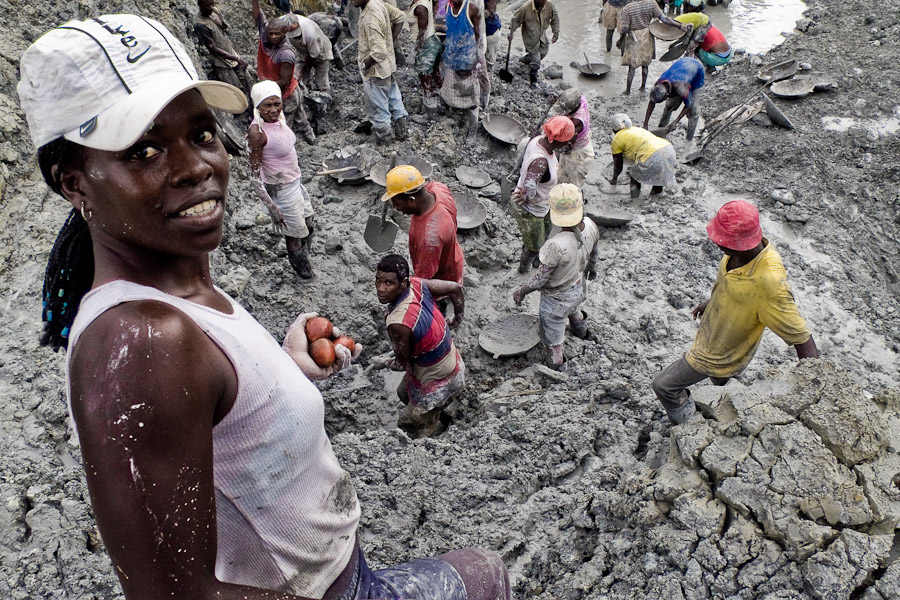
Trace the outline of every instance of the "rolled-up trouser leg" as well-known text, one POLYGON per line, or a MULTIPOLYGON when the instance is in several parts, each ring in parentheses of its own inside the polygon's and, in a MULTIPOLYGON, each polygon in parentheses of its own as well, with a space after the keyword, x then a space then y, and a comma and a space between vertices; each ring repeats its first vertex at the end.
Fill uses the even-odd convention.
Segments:
POLYGON ((467 600, 510 600, 511 592, 507 570, 500 556, 496 553, 481 549, 473 548, 467 548, 448 552, 437 557, 452 565, 463 581, 465 585, 467 600))
POLYGON ((692 103, 688 113, 688 123, 686 137, 689 141, 693 138, 700 116, 699 106, 697 100, 697 92, 694 92, 692 96, 692 103))
POLYGON ((658 374, 652 382, 652 389, 667 412, 676 411, 691 401, 688 387, 709 377, 697 371, 682 357, 658 374))
POLYGON ((285 117, 286 123, 289 127, 293 127, 295 120, 299 130, 304 131, 311 128, 302 103, 298 84, 298 86, 288 98, 283 99, 283 112, 285 117))

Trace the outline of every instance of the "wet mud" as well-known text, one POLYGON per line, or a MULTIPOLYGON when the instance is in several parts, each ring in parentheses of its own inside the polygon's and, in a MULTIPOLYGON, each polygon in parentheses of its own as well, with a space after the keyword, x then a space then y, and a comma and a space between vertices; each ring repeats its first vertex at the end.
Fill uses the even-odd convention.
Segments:
MULTIPOLYGON (((313 174, 337 148, 373 142, 351 131, 364 117, 360 92, 345 72, 332 72, 338 105, 323 117, 318 146, 297 146, 320 228, 311 245, 315 281, 303 282, 290 270, 284 245, 251 188, 246 157, 233 156, 225 239, 212 258, 217 281, 279 339, 298 313, 316 309, 366 346, 358 366, 320 385, 326 402, 326 428, 362 503, 360 538, 375 568, 468 545, 499 551, 509 568, 515 597, 552 599, 719 598, 779 600, 888 599, 900 597, 900 546, 894 542, 900 511, 900 372, 900 239, 900 142, 896 126, 900 68, 889 58, 898 54, 900 2, 815 0, 781 45, 740 55, 703 88, 700 107, 706 120, 745 101, 758 89, 757 66, 793 57, 836 82, 833 90, 775 103, 798 127, 792 132, 772 126, 763 114, 727 130, 709 146, 701 162, 678 168, 678 185, 654 201, 630 202, 627 186, 610 187, 601 175, 609 157, 609 116, 623 110, 639 122, 647 105, 645 93, 624 97, 624 72, 603 48, 598 6, 584 6, 583 31, 564 34, 587 40, 589 54, 615 67, 599 89, 565 70, 576 55, 547 60, 541 89, 530 89, 514 43, 510 86, 493 77, 491 110, 513 115, 530 130, 546 109, 546 91, 583 83, 590 97, 596 161, 584 189, 588 203, 630 210, 636 218, 624 227, 602 229, 601 272, 584 305, 596 342, 567 337, 568 374, 551 376, 533 365, 545 360, 540 346, 516 357, 495 359, 477 347, 479 331, 505 314, 538 312, 536 293, 516 308, 510 296, 525 277, 516 272, 520 236, 500 195, 499 179, 513 167, 515 150, 479 132, 465 139, 450 116, 424 117, 417 78, 407 67, 398 76, 412 120, 409 141, 378 148, 381 155, 414 153, 434 163, 434 178, 466 192, 453 173, 459 165, 477 166, 493 176, 493 184, 474 190, 487 209, 480 228, 459 233, 466 259, 467 316, 454 337, 468 367, 466 392, 449 411, 454 421, 440 438, 413 441, 397 428, 397 374, 373 368, 369 360, 390 350, 373 284, 376 257, 361 239, 368 214, 380 214, 379 188, 370 182, 350 187, 313 174), (721 253, 706 238, 705 223, 722 203, 740 197, 760 207, 765 234, 782 256, 801 309, 824 357, 798 366, 793 350, 768 331, 747 371, 721 389, 702 383, 694 391, 703 418, 670 428, 649 386, 654 375, 685 352, 697 329, 689 310, 708 295, 721 253), (563 69, 563 79, 545 77, 554 61, 563 69)), ((38 347, 42 268, 67 208, 42 182, 15 94, 18 58, 32 40, 53 25, 99 11, 101 2, 0 2, 0 304, 3 308, 0 371, 0 598, 119 599, 122 594, 93 519, 78 448, 71 436, 64 396, 64 356, 38 347)), ((102 2, 105 12, 141 11, 184 36, 196 7, 191 0, 102 2)), ((239 51, 255 55, 255 34, 244 2, 220 1, 239 51)), ((393 250, 406 253, 407 218, 391 213, 401 229, 393 250)), ((671 137, 680 155, 690 150, 682 125, 671 137)))

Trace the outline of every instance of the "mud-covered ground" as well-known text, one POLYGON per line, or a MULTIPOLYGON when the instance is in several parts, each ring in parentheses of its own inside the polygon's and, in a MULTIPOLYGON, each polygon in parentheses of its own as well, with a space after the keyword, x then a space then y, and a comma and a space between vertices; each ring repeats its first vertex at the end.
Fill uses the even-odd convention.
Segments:
MULTIPOLYGON (((339 106, 326 118, 318 146, 298 145, 322 229, 313 243, 316 281, 299 282, 249 185, 246 158, 233 157, 226 236, 213 261, 220 285, 234 295, 278 338, 297 313, 314 309, 329 316, 367 346, 358 368, 322 385, 327 407, 326 424, 341 462, 353 476, 362 505, 361 539, 375 567, 472 544, 500 551, 509 567, 516 597, 581 598, 891 599, 900 597, 900 571, 894 539, 900 504, 895 474, 900 473, 900 352, 899 135, 898 2, 813 1, 800 28, 764 57, 741 55, 702 90, 705 119, 746 100, 757 89, 756 64, 794 57, 836 82, 836 89, 794 101, 774 100, 798 130, 773 128, 763 116, 728 130, 710 145, 703 161, 678 171, 679 187, 637 207, 600 176, 608 161, 609 115, 624 110, 639 121, 646 106, 646 95, 591 97, 596 163, 585 190, 589 202, 634 209, 638 216, 627 227, 603 231, 602 275, 591 287, 586 307, 599 342, 567 341, 570 371, 557 382, 530 367, 544 359, 539 348, 517 358, 495 360, 477 348, 478 331, 498 316, 515 312, 510 293, 524 278, 515 272, 518 235, 495 184, 484 191, 488 217, 481 229, 459 233, 466 256, 467 319, 455 335, 468 367, 468 391, 451 411, 455 422, 441 438, 411 441, 396 428, 395 374, 368 368, 368 359, 389 349, 373 287, 374 256, 361 239, 367 214, 374 211, 379 190, 373 183, 350 187, 311 175, 334 149, 367 141, 350 131, 363 117, 360 92, 344 72, 333 75, 339 106), (768 331, 750 368, 723 389, 700 385, 695 392, 705 418, 669 429, 648 384, 656 372, 683 353, 696 331, 689 309, 707 295, 720 254, 706 239, 704 223, 725 200, 748 198, 761 208, 765 233, 780 252, 824 359, 797 366, 793 351, 768 331), (845 131, 825 130, 830 117, 853 119, 845 131)), ((99 12, 135 11, 157 18, 186 37, 194 2, 0 1, 0 272, 3 276, 0 368, 0 596, 6 598, 117 599, 120 590, 93 521, 77 448, 70 438, 64 398, 63 357, 37 346, 43 266, 67 208, 41 181, 15 94, 18 58, 31 40, 53 25, 99 12)), ((498 180, 514 162, 513 150, 479 133, 468 141, 456 136, 452 119, 440 117, 425 125, 414 121, 410 140, 378 151, 416 152, 436 164, 434 177, 462 192, 453 172, 459 164, 481 165, 498 180)), ((533 127, 543 112, 544 93, 527 88, 527 73, 513 60, 518 77, 508 88, 496 80, 491 106, 533 127)), ((256 38, 244 2, 222 1, 238 49, 253 55, 256 38)), ((419 111, 417 80, 408 68, 399 75, 409 111, 419 111)), ((682 128, 670 138, 682 154, 688 147, 682 128)), ((536 313, 536 293, 523 310, 536 313)), ((394 250, 406 251, 402 231, 394 250)))

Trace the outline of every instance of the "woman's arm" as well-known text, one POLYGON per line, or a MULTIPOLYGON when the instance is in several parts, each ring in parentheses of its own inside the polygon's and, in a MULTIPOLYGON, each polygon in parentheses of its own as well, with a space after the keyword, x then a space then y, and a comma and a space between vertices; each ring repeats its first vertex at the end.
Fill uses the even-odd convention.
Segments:
POLYGON ((290 599, 295 597, 272 591, 222 583, 214 577, 217 548, 215 501, 213 481, 213 425, 228 415, 237 393, 237 379, 231 362, 191 319, 173 308, 155 301, 125 303, 106 312, 91 323, 72 352, 71 388, 73 414, 78 429, 87 481, 99 530, 128 600, 171 598, 235 600, 290 599))
POLYGON ((261 172, 262 158, 263 148, 267 141, 265 133, 261 131, 259 126, 254 124, 249 127, 248 134, 248 143, 250 152, 249 159, 249 163, 251 174, 251 181, 256 192, 259 198, 269 211, 277 229, 283 227, 284 223, 284 216, 281 210, 275 205, 267 191, 263 182, 261 172))

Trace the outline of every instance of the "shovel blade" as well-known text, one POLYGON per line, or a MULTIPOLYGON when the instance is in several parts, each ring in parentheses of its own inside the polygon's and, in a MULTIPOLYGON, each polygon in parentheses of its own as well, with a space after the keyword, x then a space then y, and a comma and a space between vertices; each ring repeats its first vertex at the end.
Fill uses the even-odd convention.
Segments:
POLYGON ((364 233, 364 240, 371 249, 378 253, 388 252, 392 247, 399 229, 397 224, 392 221, 384 220, 380 217, 375 215, 369 215, 364 233))

